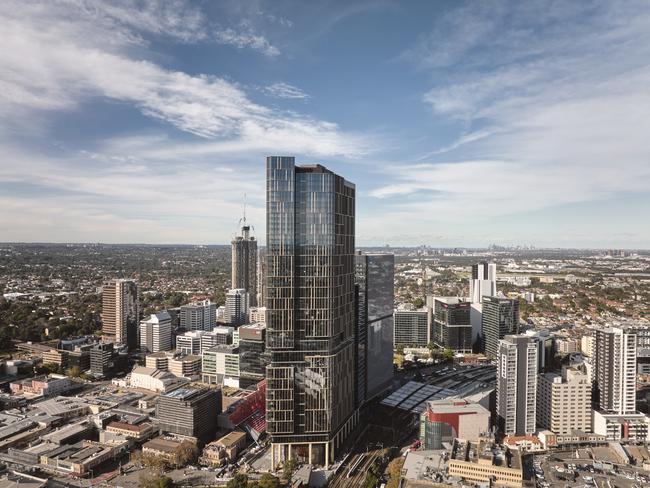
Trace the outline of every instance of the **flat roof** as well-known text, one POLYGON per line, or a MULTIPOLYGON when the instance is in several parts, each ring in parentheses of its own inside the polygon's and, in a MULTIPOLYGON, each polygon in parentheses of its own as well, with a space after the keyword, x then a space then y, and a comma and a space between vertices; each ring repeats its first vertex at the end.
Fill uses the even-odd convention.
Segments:
POLYGON ((450 399, 433 400, 427 401, 426 406, 434 413, 468 413, 485 414, 489 415, 490 413, 486 408, 479 404, 461 399, 450 398, 450 399))
POLYGON ((143 444, 143 448, 147 448, 170 453, 176 452, 176 451, 181 443, 179 441, 175 441, 158 437, 151 440, 143 444))

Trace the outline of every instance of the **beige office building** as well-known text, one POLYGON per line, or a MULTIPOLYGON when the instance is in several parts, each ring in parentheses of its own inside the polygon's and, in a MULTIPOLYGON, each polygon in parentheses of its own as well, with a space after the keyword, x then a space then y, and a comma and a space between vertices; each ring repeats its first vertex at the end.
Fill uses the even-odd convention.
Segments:
POLYGON ((104 284, 102 291, 102 335, 104 342, 112 342, 128 345, 129 349, 137 347, 139 317, 139 300, 137 283, 132 280, 116 279, 104 284))
POLYGON ((592 417, 591 400, 592 386, 586 371, 577 367, 564 367, 562 374, 548 373, 539 375, 538 386, 537 422, 539 427, 549 430, 558 435, 565 435, 577 430, 587 433, 592 432, 592 417))

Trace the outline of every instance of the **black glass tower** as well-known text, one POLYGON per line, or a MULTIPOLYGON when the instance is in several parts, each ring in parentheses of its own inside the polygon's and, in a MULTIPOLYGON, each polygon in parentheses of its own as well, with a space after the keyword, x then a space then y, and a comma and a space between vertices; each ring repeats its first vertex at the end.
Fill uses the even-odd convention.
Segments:
POLYGON ((266 304, 267 348, 271 355, 271 363, 267 368, 267 428, 272 444, 272 464, 292 457, 307 463, 329 465, 335 453, 356 422, 355 404, 354 332, 355 320, 354 254, 355 234, 355 186, 321 165, 296 166, 293 157, 268 157, 267 162, 267 299, 266 304))
POLYGON ((506 298, 483 296, 482 315, 482 330, 484 349, 485 354, 491 357, 496 357, 498 352, 498 347, 499 341, 507 335, 515 335, 519 333, 519 301, 506 298))

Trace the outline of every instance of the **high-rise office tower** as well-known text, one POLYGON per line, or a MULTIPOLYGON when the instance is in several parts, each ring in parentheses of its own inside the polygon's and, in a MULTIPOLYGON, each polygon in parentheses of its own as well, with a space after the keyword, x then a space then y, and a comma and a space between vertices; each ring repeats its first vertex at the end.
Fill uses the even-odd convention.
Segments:
POLYGON ((257 264, 258 256, 256 238, 250 235, 250 226, 246 224, 246 220, 244 215, 243 224, 240 236, 236 236, 231 243, 232 247, 232 289, 245 289, 250 295, 250 299, 251 305, 257 305, 257 264))
POLYGON ((521 335, 509 335, 499 341, 497 361, 497 381, 496 404, 499 428, 506 435, 531 435, 535 432, 536 418, 538 351, 537 343, 529 337, 521 335))
POLYGON ((338 449, 358 419, 354 406, 355 387, 354 356, 355 294, 354 284, 355 186, 321 165, 296 166, 293 157, 268 157, 267 166, 267 348, 271 354, 271 363, 267 368, 267 424, 272 443, 271 456, 272 464, 281 459, 296 457, 307 463, 329 465, 338 449))
POLYGON ((472 275, 470 281, 470 300, 474 303, 481 303, 484 296, 496 296, 497 292, 496 283, 496 264, 484 262, 483 263, 472 265, 472 275))
POLYGON ((139 303, 138 288, 135 280, 115 279, 104 284, 102 291, 102 334, 104 342, 113 342, 126 345, 130 349, 137 347, 139 316, 139 303))
POLYGON ((519 301, 515 299, 510 299, 488 296, 484 296, 482 304, 482 338, 485 354, 491 357, 496 357, 498 350, 498 346, 499 340, 503 339, 506 335, 515 335, 519 333, 519 301))
POLYGON ((244 289, 231 289, 226 295, 226 299, 224 320, 227 324, 235 326, 247 323, 250 300, 251 295, 244 289))
POLYGON ((470 319, 471 309, 471 304, 463 299, 455 297, 439 297, 434 299, 433 324, 433 341, 443 348, 462 353, 472 353, 472 327, 470 319))
POLYGON ((159 422, 160 431, 197 438, 201 444, 211 440, 217 427, 217 418, 221 411, 221 390, 212 388, 202 388, 186 386, 160 396, 156 405, 156 416, 159 422))
POLYGON ((199 330, 206 331, 212 330, 216 325, 217 311, 217 305, 208 299, 180 306, 180 317, 179 324, 181 328, 187 331, 199 330))
POLYGON ((561 374, 553 373, 540 374, 538 378, 537 422, 540 427, 561 435, 570 434, 575 430, 586 432, 592 432, 592 414, 591 401, 592 385, 584 368, 574 367, 564 367, 561 374))
POLYGON ((398 309, 394 311, 394 347, 401 346, 426 347, 432 339, 431 329, 432 317, 429 307, 418 310, 408 310, 398 309))
POLYGON ((614 327, 595 331, 596 342, 595 351, 595 386, 597 390, 598 408, 604 412, 622 415, 635 413, 636 407, 636 360, 637 338, 635 334, 621 328, 614 327))
POLYGON ((393 376, 394 281, 394 254, 361 254, 355 255, 356 262, 355 282, 357 315, 355 338, 355 368, 357 376, 356 397, 357 405, 361 405, 378 394, 391 384, 393 376))
POLYGON ((155 314, 151 314, 150 318, 140 322, 140 347, 142 351, 156 353, 154 352, 166 351, 170 350, 172 345, 171 338, 171 317, 167 311, 162 311, 155 314))

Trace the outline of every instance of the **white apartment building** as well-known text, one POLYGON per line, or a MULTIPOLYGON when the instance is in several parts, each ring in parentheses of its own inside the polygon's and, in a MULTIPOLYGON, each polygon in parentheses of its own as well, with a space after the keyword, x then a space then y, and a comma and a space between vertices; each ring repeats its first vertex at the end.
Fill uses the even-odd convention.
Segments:
POLYGON ((505 435, 510 436, 532 435, 536 429, 537 382, 538 364, 538 345, 533 338, 523 335, 509 335, 499 342, 497 361, 497 382, 496 403, 499 427, 505 435))
POLYGON ((592 418, 591 399, 592 385, 586 371, 573 367, 564 367, 562 374, 552 373, 540 374, 538 380, 537 417, 538 426, 559 435, 571 434, 573 430, 579 430, 588 433, 592 433, 592 418))
POLYGON ((201 353, 201 338, 205 333, 205 331, 199 330, 190 331, 176 337, 176 351, 180 353, 197 355, 201 353))
POLYGON ((266 307, 250 307, 249 312, 249 317, 248 323, 266 323, 266 307))
POLYGON ((145 352, 154 352, 167 351, 171 349, 171 317, 167 311, 162 311, 155 314, 151 314, 150 318, 140 322, 140 349, 145 352))
POLYGON ((200 351, 201 353, 215 346, 232 344, 232 337, 235 329, 233 327, 219 326, 212 330, 201 335, 200 340, 200 351))
POLYGON ((636 352, 637 340, 636 335, 622 328, 613 327, 595 331, 596 344, 595 351, 595 367, 594 378, 597 385, 599 397, 598 407, 604 413, 613 413, 621 415, 636 413, 636 352))

